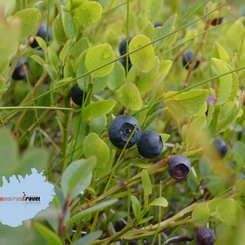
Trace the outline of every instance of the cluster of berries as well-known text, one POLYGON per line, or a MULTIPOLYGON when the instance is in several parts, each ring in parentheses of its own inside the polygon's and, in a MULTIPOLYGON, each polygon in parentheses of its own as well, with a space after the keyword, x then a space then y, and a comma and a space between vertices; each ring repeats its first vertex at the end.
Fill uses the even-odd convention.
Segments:
MULTIPOLYGON (((142 133, 141 127, 139 124, 137 119, 131 116, 125 115, 120 115, 114 119, 109 128, 109 138, 113 145, 120 149, 125 148, 129 148, 136 144, 139 154, 145 158, 149 159, 158 157, 161 153, 163 149, 163 143, 160 135, 157 133, 151 130, 146 131, 142 133)), ((191 164, 188 158, 184 156, 180 155, 173 155, 170 159, 168 164, 169 168, 169 174, 174 178, 178 180, 182 180, 186 178, 189 173, 191 169, 191 164)))

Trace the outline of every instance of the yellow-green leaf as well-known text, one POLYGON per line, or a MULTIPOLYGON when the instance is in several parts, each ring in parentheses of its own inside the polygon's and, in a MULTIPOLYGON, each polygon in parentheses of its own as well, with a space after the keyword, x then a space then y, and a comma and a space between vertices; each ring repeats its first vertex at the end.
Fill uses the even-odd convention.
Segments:
POLYGON ((152 206, 167 207, 168 206, 168 202, 166 198, 162 197, 160 197, 155 199, 148 205, 152 206))
POLYGON ((243 23, 239 20, 238 20, 233 23, 226 33, 225 39, 227 48, 231 50, 233 52, 240 52, 243 50, 242 46, 242 42, 244 46, 244 35, 245 29, 243 23))
POLYGON ((102 13, 102 7, 100 4, 100 3, 94 1, 90 1, 80 4, 73 12, 74 18, 77 23, 81 26, 86 27, 99 21, 101 17, 102 13))
POLYGON ((28 38, 36 31, 41 20, 41 14, 39 10, 35 8, 28 8, 19 11, 14 15, 20 19, 21 27, 21 39, 22 41, 28 38))
POLYGON ((35 222, 33 224, 36 230, 44 237, 47 242, 48 240, 48 244, 51 245, 62 245, 63 243, 59 236, 56 233, 49 229, 45 226, 42 224, 35 222))
POLYGON ((151 40, 147 37, 141 34, 139 34, 133 38, 129 45, 129 51, 132 52, 132 51, 137 50, 133 53, 130 56, 131 63, 133 64, 138 71, 145 72, 149 72, 153 67, 155 63, 155 56, 154 49, 152 44, 150 44, 151 40), (138 49, 146 45, 149 45, 145 47, 139 50, 138 49))
MULTIPOLYGON (((9 67, 9 63, 10 59, 12 56, 16 51, 17 50, 20 33, 19 28, 19 23, 14 20, 10 22, 6 22, 5 20, 1 19, 0 20, 0 33, 1 31, 2 35, 0 35, 0 74, 3 75, 5 71, 7 74, 7 71, 9 67)), ((3 83, 3 87, 5 87, 4 82, 3 83)))
POLYGON ((134 83, 131 83, 127 82, 122 85, 117 92, 117 97, 120 103, 126 107, 132 110, 139 110, 142 106, 142 102, 139 91, 137 87, 134 83))
MULTIPOLYGON (((234 89, 233 86, 232 74, 228 74, 219 78, 219 88, 218 93, 217 104, 222 104, 228 101, 229 99, 233 100, 238 88, 237 86, 238 80, 238 79, 233 81, 236 83, 234 89), (233 95, 231 99, 230 97, 231 93, 233 95), (233 90, 236 89, 236 91, 233 90)), ((228 64, 222 60, 214 58, 212 58, 212 67, 216 75, 221 75, 230 71, 232 69, 230 69, 228 64)))
POLYGON ((227 62, 231 61, 230 60, 230 56, 229 55, 222 45, 218 42, 216 42, 216 50, 218 55, 218 59, 219 58, 224 61, 227 62))
POLYGON ((90 72, 96 69, 98 69, 91 74, 95 77, 102 77, 107 75, 113 70, 114 64, 115 63, 113 63, 106 65, 108 63, 113 61, 114 59, 114 54, 112 49, 110 45, 108 44, 100 44, 95 46, 88 49, 86 54, 85 61, 85 66, 88 72, 90 72), (99 68, 103 66, 105 67, 101 68, 99 68))
POLYGON ((102 101, 98 101, 91 103, 91 104, 84 108, 82 117, 84 121, 88 119, 97 117, 108 113, 111 112, 111 111, 116 104, 116 101, 114 100, 100 100, 102 101))
POLYGON ((83 144, 83 149, 85 157, 87 158, 91 156, 95 156, 97 159, 97 163, 96 168, 106 168, 106 164, 108 161, 110 156, 110 152, 108 147, 105 142, 101 139, 99 137, 96 133, 91 133, 85 137, 83 144))
POLYGON ((205 226, 209 219, 210 212, 209 208, 208 203, 199 203, 194 209, 192 213, 192 220, 195 225, 200 226, 205 226))
POLYGON ((166 94, 164 103, 165 103, 167 107, 169 112, 175 116, 176 118, 189 117, 195 116, 206 110, 206 101, 208 94, 208 90, 200 89, 196 89, 198 90, 193 90, 189 92, 184 92, 180 94, 171 91, 166 94))

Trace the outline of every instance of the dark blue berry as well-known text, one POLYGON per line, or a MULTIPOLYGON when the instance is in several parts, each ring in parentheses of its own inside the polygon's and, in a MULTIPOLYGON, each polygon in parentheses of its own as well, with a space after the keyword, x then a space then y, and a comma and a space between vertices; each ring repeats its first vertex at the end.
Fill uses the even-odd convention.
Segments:
POLYGON ((12 78, 15 80, 21 80, 25 79, 27 75, 29 72, 29 65, 27 60, 23 57, 18 61, 18 62, 16 67, 12 75, 12 78))
POLYGON ((141 128, 136 118, 129 116, 125 115, 121 115, 116 118, 113 121, 109 128, 109 137, 112 144, 118 148, 123 148, 134 130, 135 130, 134 134, 133 135, 129 141, 126 147, 127 148, 129 148, 133 146, 139 139, 141 135, 141 128))
POLYGON ((154 25, 155 28, 163 26, 162 25, 162 23, 160 22, 155 22, 154 25))
POLYGON ((221 158, 225 157, 226 153, 227 155, 228 150, 228 146, 224 140, 218 139, 214 141, 214 145, 217 152, 221 158))
MULTIPOLYGON (((36 35, 36 36, 40 37, 44 40, 50 41, 52 38, 52 33, 50 28, 46 28, 48 27, 46 25, 42 23, 36 35)), ((35 48, 39 47, 39 45, 37 41, 36 40, 35 38, 30 46, 33 48, 35 48)))
MULTIPOLYGON (((125 57, 120 60, 120 61, 126 71, 126 57, 125 57)), ((132 66, 132 64, 129 58, 128 61, 128 70, 130 70, 132 66)))
MULTIPOLYGON (((119 45, 119 51, 120 55, 122 55, 126 54, 126 38, 124 38, 119 45)), ((129 37, 128 42, 129 45, 130 41, 131 43, 132 37, 129 37)))
POLYGON ((203 227, 205 228, 197 228, 196 235, 196 237, 197 245, 210 245, 214 244, 214 243, 216 239, 216 237, 214 231, 209 228, 203 227))
MULTIPOLYGON (((126 53, 126 38, 124 38, 119 45, 119 51, 120 55, 125 55, 126 53)), ((123 57, 120 61, 126 70, 126 57, 123 57)), ((129 56, 128 59, 128 69, 129 71, 132 66, 129 56)), ((128 42, 128 46, 129 44, 132 39, 132 37, 129 37, 128 42)))
MULTIPOLYGON (((187 69, 189 69, 191 63, 194 56, 194 53, 192 51, 188 51, 183 55, 182 62, 183 66, 187 69)), ((193 68, 194 71, 199 65, 200 63, 200 58, 197 54, 196 61, 196 62, 193 68)))
POLYGON ((168 166, 169 175, 178 180, 181 180, 185 179, 191 170, 191 164, 189 160, 189 159, 184 156, 180 155, 173 155, 170 160, 168 166))
POLYGON ((70 94, 70 96, 72 100, 76 105, 81 106, 84 100, 85 100, 86 94, 80 89, 78 85, 75 85, 71 90, 69 96, 70 94))
POLYGON ((162 151, 163 147, 161 136, 153 131, 145 131, 141 136, 137 144, 138 150, 141 156, 142 156, 146 158, 154 158, 160 155, 162 151))
POLYGON ((218 17, 220 18, 216 18, 211 21, 211 25, 213 26, 220 25, 223 21, 223 17, 218 17))

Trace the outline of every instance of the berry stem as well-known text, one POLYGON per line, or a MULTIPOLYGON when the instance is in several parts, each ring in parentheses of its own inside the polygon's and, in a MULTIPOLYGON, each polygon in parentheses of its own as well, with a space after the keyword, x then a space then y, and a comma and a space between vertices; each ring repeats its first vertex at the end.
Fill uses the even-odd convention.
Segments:
MULTIPOLYGON (((141 172, 126 181, 122 181, 110 189, 106 191, 102 194, 93 200, 83 204, 79 207, 74 208, 73 212, 72 213, 74 214, 80 211, 93 206, 100 201, 101 201, 105 199, 115 193, 130 186, 132 186, 134 185, 140 180, 141 176, 141 172)), ((161 171, 166 168, 166 166, 169 160, 169 157, 165 159, 163 159, 159 161, 153 165, 147 168, 146 170, 149 175, 153 175, 158 172, 161 171)))
POLYGON ((186 78, 184 82, 184 87, 188 87, 190 81, 193 74, 193 69, 195 65, 196 61, 196 59, 197 55, 205 42, 208 34, 208 30, 210 25, 210 20, 208 17, 205 23, 204 30, 204 31, 199 44, 196 49, 192 60, 190 64, 190 66, 188 70, 186 78))

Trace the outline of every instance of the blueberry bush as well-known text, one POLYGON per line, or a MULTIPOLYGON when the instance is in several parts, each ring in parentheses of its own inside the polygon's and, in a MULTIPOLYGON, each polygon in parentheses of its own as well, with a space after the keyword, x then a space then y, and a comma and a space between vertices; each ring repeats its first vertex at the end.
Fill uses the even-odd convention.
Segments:
POLYGON ((43 170, 48 181, 54 185, 56 194, 49 208, 36 215, 34 219, 25 222, 18 228, 0 225, 0 244, 50 244, 55 245, 68 244, 79 245, 102 244, 215 244, 240 245, 245 244, 244 228, 245 224, 245 98, 244 94, 245 80, 245 6, 242 2, 219 0, 206 1, 180 0, 165 1, 161 0, 39 0, 0 0, 0 165, 0 175, 8 177, 14 174, 26 175, 33 166, 39 171, 43 170))

